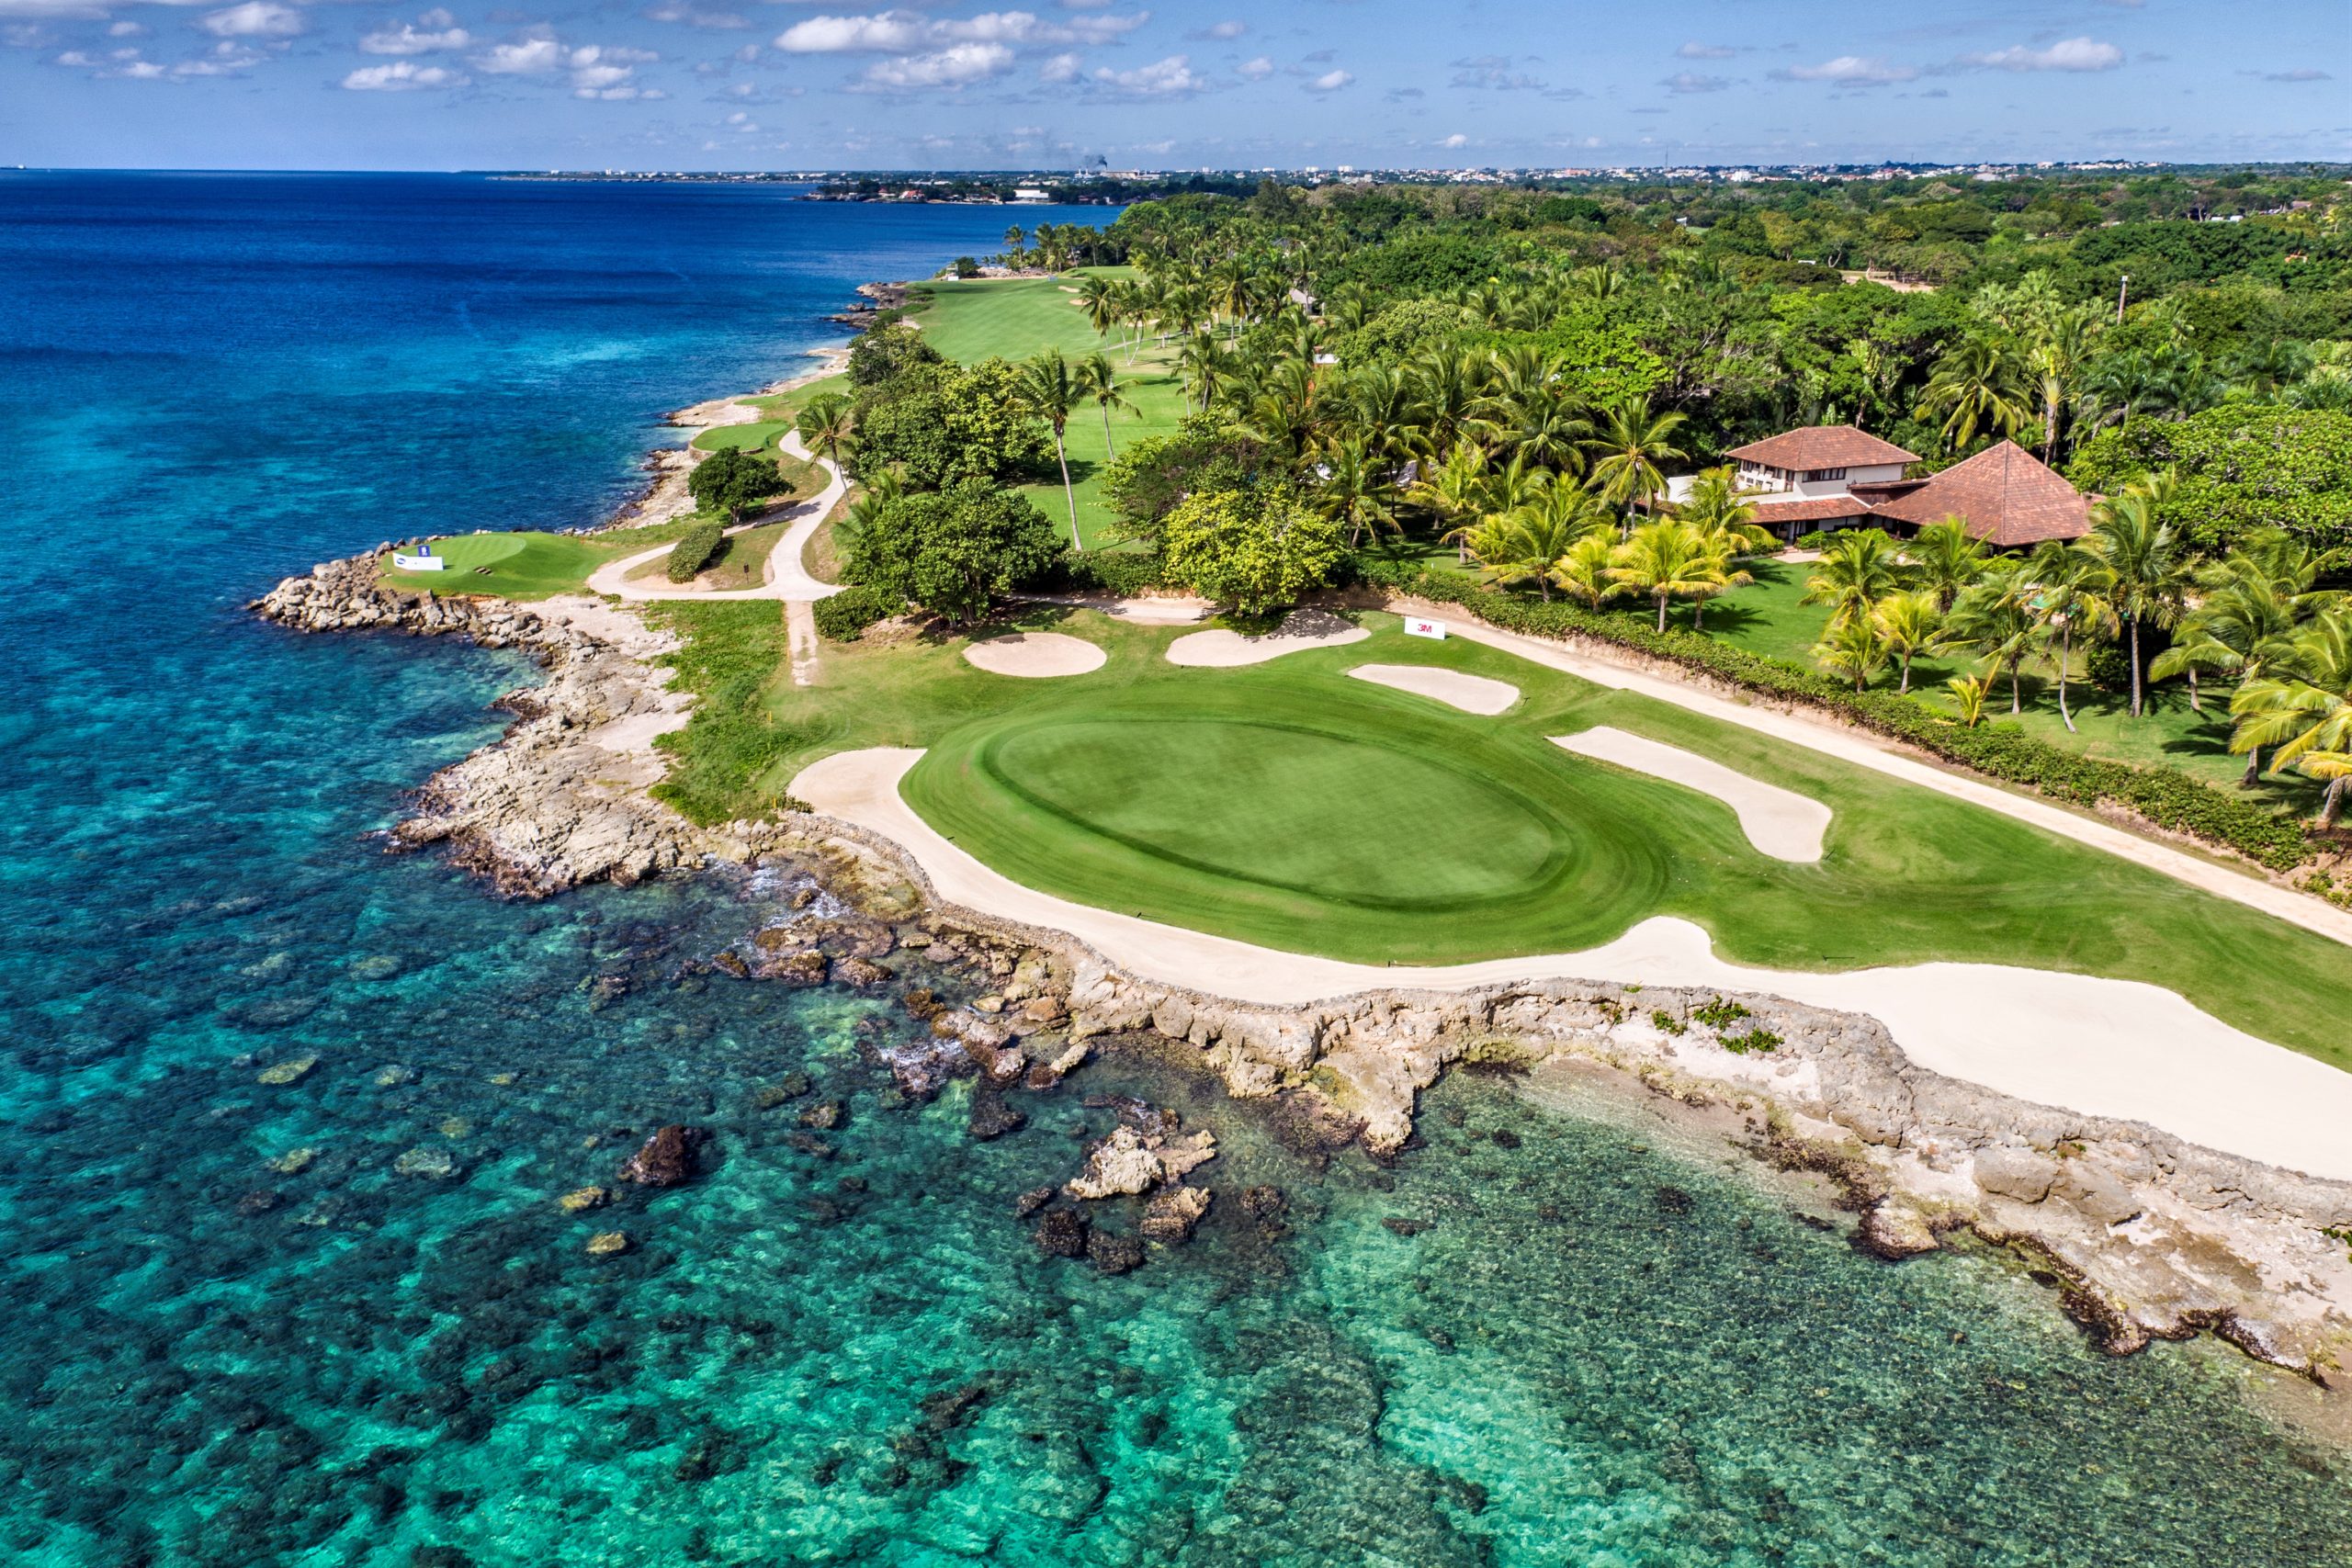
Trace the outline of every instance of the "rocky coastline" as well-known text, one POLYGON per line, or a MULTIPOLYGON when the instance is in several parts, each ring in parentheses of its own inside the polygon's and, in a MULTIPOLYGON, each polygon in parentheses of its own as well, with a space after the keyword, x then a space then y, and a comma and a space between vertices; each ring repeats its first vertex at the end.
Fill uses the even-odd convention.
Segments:
MULTIPOLYGON (((1411 1146, 1418 1096, 1451 1068, 1604 1075, 1780 1168, 1818 1173, 1855 1218, 1854 1245, 1893 1260, 1933 1251, 1962 1233, 2009 1252, 2109 1352, 2208 1331, 2324 1387, 2341 1387, 2352 1348, 2352 1184, 2314 1179, 2194 1146, 2154 1128, 2033 1105, 1920 1068, 1874 1020, 1758 997, 1574 981, 1495 986, 1464 992, 1374 991, 1295 1008, 1255 1007, 1135 977, 1066 933, 1022 927, 939 901, 920 869, 893 844, 849 825, 802 813, 702 828, 648 795, 664 769, 651 740, 686 717, 659 666, 675 644, 627 610, 576 597, 540 604, 406 592, 382 584, 372 555, 323 564, 255 601, 255 614, 295 630, 455 635, 533 655, 548 680, 499 699, 517 717, 503 737, 428 780, 387 843, 397 851, 440 844, 504 894, 537 898, 577 886, 787 856, 823 867, 827 887, 869 913, 855 942, 766 932, 720 966, 788 983, 881 984, 894 945, 1006 982, 971 1007, 943 1008, 930 1020, 937 1052, 899 1073, 911 1089, 956 1073, 1050 1088, 1100 1036, 1146 1032, 1182 1044, 1238 1099, 1267 1101, 1300 1135, 1389 1157, 1411 1146)), ((1094 1152, 1069 1193, 1127 1190, 1146 1162, 1163 1236, 1188 1230, 1208 1205, 1157 1152, 1140 1147, 1094 1152)), ((1085 1224, 1051 1209, 1040 1245, 1083 1254, 1085 1224)), ((1018 1126, 1018 1112, 975 1106, 975 1136, 1018 1126)))

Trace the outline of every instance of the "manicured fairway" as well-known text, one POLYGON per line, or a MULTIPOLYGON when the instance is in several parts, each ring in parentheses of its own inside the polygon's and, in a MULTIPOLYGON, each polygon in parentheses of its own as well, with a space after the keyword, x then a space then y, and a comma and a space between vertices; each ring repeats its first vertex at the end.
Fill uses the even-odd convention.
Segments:
POLYGON ((750 423, 709 427, 694 437, 690 445, 698 449, 708 451, 731 450, 757 451, 773 447, 780 437, 793 426, 782 421, 760 421, 750 423))
MULTIPOLYGON (((1591 947, 1653 914, 1680 915, 1710 930, 1726 958, 1778 967, 1840 969, 1953 959, 2069 970, 2161 984, 2246 1030, 2352 1068, 2340 1019, 2352 1000, 2352 955, 2334 942, 1997 815, 1631 694, 1608 692, 1471 644, 1422 644, 1375 615, 1374 640, 1242 670, 1178 671, 1153 655, 1172 635, 1076 616, 1057 626, 1102 639, 1114 658, 1092 675, 1035 683, 959 674, 894 694, 845 671, 864 706, 778 691, 797 758, 871 743, 929 747, 904 785, 910 805, 968 852, 1017 881, 1071 899, 1282 948, 1363 962, 1448 963, 1591 947), (1754 852, 1727 807, 1704 795, 1569 755, 1546 740, 1600 722, 1649 736, 1828 804, 1835 814, 1819 865, 1782 863, 1754 852), (1366 661, 1433 663, 1520 683, 1527 697, 1507 716, 1485 718, 1345 677, 1366 661)), ((875 657, 922 666, 946 649, 892 649, 875 657)), ((768 776, 786 780, 800 763, 781 760, 768 776)))

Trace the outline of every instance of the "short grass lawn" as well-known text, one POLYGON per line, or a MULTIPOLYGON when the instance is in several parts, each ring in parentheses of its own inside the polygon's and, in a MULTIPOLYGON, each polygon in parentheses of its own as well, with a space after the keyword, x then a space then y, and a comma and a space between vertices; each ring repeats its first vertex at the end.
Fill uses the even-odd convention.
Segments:
POLYGON ((587 578, 608 561, 674 538, 685 525, 676 523, 594 535, 529 531, 465 535, 432 541, 434 551, 451 564, 440 572, 402 571, 392 567, 390 554, 380 558, 380 576, 387 584, 410 591, 451 594, 486 594, 524 601, 583 591, 587 578))
MULTIPOLYGON (((766 561, 789 525, 782 521, 752 526, 723 536, 717 556, 692 581, 695 587, 714 591, 734 591, 758 587, 763 582, 766 561)), ((634 569, 627 574, 631 581, 667 581, 667 558, 658 558, 634 569)))
POLYGON ((1132 626, 1081 611, 1031 608, 1011 624, 1083 636, 1106 647, 1109 663, 1089 676, 1041 681, 989 676, 966 663, 958 637, 893 647, 829 646, 815 686, 790 684, 773 605, 684 604, 660 612, 695 634, 682 657, 682 683, 704 694, 687 728, 663 741, 679 758, 664 793, 694 815, 713 819, 768 808, 806 762, 836 750, 886 744, 930 749, 905 785, 910 805, 964 848, 1016 880, 1079 901, 1275 946, 1365 962, 1456 962, 1592 946, 1654 913, 1692 919, 1737 962, 1824 970, 1947 959, 2005 963, 2149 980, 2242 1027, 2352 1068, 2341 1019, 2352 998, 2352 954, 2321 938, 1993 813, 1634 694, 1608 691, 1476 644, 1405 638, 1394 616, 1366 615, 1373 639, 1238 670, 1178 669, 1162 656, 1180 628, 1132 626), (1830 805, 1835 814, 1820 864, 1777 862, 1749 847, 1730 809, 1706 796, 1565 753, 1547 739, 1605 723, 1680 746, 1830 805), (1345 676, 1371 661, 1440 664, 1518 684, 1523 700, 1501 717, 1483 718, 1345 676))
POLYGON ((704 429, 689 443, 695 448, 706 451, 735 450, 758 451, 774 448, 781 436, 793 427, 785 421, 757 421, 749 423, 713 426, 704 429))
POLYGON ((1066 277, 931 285, 932 301, 918 316, 925 339, 949 357, 968 364, 995 355, 1016 361, 1054 346, 1074 360, 1098 349, 1112 356, 1133 410, 1113 411, 1106 432, 1102 411, 1090 401, 1074 412, 1064 436, 1072 484, 1067 498, 1057 473, 1052 480, 1023 487, 1023 491, 1067 536, 1070 529, 1070 500, 1075 499, 1078 528, 1088 548, 1106 547, 1118 515, 1100 500, 1100 479, 1113 454, 1136 439, 1174 431, 1185 413, 1185 393, 1166 353, 1149 345, 1131 358, 1121 336, 1104 337, 1094 331, 1074 293, 1080 273, 1066 277))
MULTIPOLYGON (((2228 752, 2227 690, 2207 687, 2200 713, 2191 708, 2185 681, 2152 684, 2142 717, 2131 716, 2128 694, 2103 691, 2082 678, 2080 656, 2067 693, 2076 728, 2069 733, 2058 708, 2054 678, 2046 668, 2028 667, 2018 685, 2024 710, 2013 721, 2037 739, 2094 757, 2142 765, 2169 765, 2212 784, 2234 786, 2243 777, 2245 759, 2228 752)), ((1810 650, 1820 639, 1828 615, 1826 606, 1802 603, 1811 565, 1766 559, 1747 563, 1757 581, 1703 605, 1702 628, 1746 649, 1815 669, 1810 650)), ((1952 675, 1982 672, 1983 661, 1948 655, 1914 660, 1911 690, 1947 712, 1951 705, 1943 684, 1952 675)), ((2251 793, 2258 799, 2295 811, 2315 811, 2322 785, 2299 774, 2266 775, 2251 793)), ((2008 681, 1997 674, 1986 705, 1987 719, 2010 722, 2008 681)), ((1901 672, 1891 667, 1872 682, 1880 689, 1894 690, 1901 672)), ((1672 612, 1671 623, 1688 627, 1692 612, 1686 605, 1672 612)))

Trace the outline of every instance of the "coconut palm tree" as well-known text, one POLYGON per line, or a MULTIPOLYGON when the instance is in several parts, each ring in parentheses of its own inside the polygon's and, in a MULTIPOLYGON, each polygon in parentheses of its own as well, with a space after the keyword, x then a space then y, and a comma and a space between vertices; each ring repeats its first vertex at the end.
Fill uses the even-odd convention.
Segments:
POLYGON ((2012 340, 1987 333, 1976 333, 1945 350, 1930 378, 1917 412, 1921 418, 1943 417, 1943 435, 1953 451, 1971 443, 1982 429, 2012 435, 2025 423, 2030 396, 2025 366, 2012 340))
POLYGON ((1651 413, 1645 400, 1628 397, 1601 407, 1595 434, 1585 444, 1594 457, 1590 479, 1596 489, 1611 504, 1623 508, 1629 522, 1634 507, 1649 502, 1665 491, 1667 482, 1658 464, 1686 456, 1672 439, 1687 418, 1679 412, 1651 413))
POLYGON ((1919 586, 1935 591, 1940 610, 1949 612, 1957 595, 1980 575, 1988 558, 1988 552, 1958 518, 1951 518, 1922 527, 1904 547, 1902 554, 1919 586))
POLYGON ((1200 412, 1206 412, 1214 401, 1220 387, 1229 376, 1231 366, 1227 352, 1209 333, 1198 333, 1187 339, 1178 355, 1177 367, 1185 386, 1188 412, 1196 401, 1200 412))
POLYGON ((1033 412, 1045 419, 1052 430, 1066 494, 1073 547, 1082 552, 1083 545, 1075 511, 1074 491, 1067 462, 1065 434, 1070 414, 1088 395, 1059 348, 1047 348, 1021 365, 1017 376, 1018 394, 1033 412))
POLYGON ((1613 528, 1580 536, 1553 566, 1549 581, 1568 595, 1596 611, 1609 599, 1625 592, 1623 586, 1612 579, 1610 572, 1621 546, 1612 536, 1613 528))
POLYGON ((2063 721, 2070 733, 2076 732, 2066 696, 2073 645, 2077 636, 2094 637, 2111 631, 2118 622, 2109 596, 2114 579, 2101 556, 2064 541, 2049 540, 2038 547, 2030 558, 2030 567, 2041 588, 2031 605, 2044 625, 2043 649, 2055 672, 2057 699, 2063 721))
POLYGON ((1355 548, 1367 526, 1379 530, 1397 531, 1393 507, 1397 495, 1387 463, 1367 450, 1363 437, 1352 434, 1333 446, 1314 494, 1314 504, 1320 514, 1345 524, 1349 529, 1348 547, 1355 548))
MULTIPOLYGON (((2200 570, 2196 607, 2181 621, 2174 643, 2150 663, 2149 678, 2161 681, 2184 672, 2189 679, 2191 709, 2202 713, 2198 683, 2200 673, 2208 671, 2242 682, 2263 673, 2265 665, 2288 654, 2295 630, 2311 618, 2342 601, 2340 593, 2313 588, 2320 574, 2341 564, 2341 552, 2318 553, 2280 529, 2253 532, 2229 557, 2200 570)), ((2242 787, 2250 787, 2260 778, 2262 748, 2251 745, 2242 787)))
POLYGON ((1006 249, 1006 259, 1013 268, 1018 269, 1023 265, 1024 258, 1023 243, 1026 236, 1023 228, 1017 224, 1009 227, 1004 232, 1003 240, 1006 249))
POLYGON ((1810 650, 1815 661, 1827 673, 1850 680, 1857 694, 1864 690, 1870 679, 1884 667, 1889 650, 1867 617, 1831 622, 1823 639, 1810 650))
POLYGON ((1753 493, 1738 488, 1735 468, 1726 465, 1702 470, 1693 479, 1690 493, 1676 512, 1678 518, 1711 538, 1722 541, 1729 554, 1752 554, 1771 548, 1776 541, 1770 530, 1758 524, 1753 493))
POLYGON ((1991 566, 1954 602, 1939 646, 1949 649, 1970 649, 1985 659, 1994 670, 2007 672, 2013 716, 2022 714, 2020 675, 2022 665, 2037 652, 2045 629, 2032 604, 2038 588, 2024 562, 2005 559, 1991 566))
POLYGON ((1548 603, 1554 568, 1577 542, 1577 535, 1542 504, 1530 504, 1487 517, 1467 534, 1468 551, 1487 579, 1508 587, 1532 581, 1538 586, 1541 596, 1548 603))
MULTIPOLYGON (((1407 493, 1409 500, 1430 513, 1446 532, 1445 537, 1458 543, 1463 523, 1481 513, 1487 465, 1484 450, 1474 443, 1463 442, 1452 448, 1442 465, 1422 465, 1407 493)), ((1466 561, 1466 546, 1462 558, 1466 561)))
POLYGON ((2310 776, 2329 780, 2318 822, 2322 829, 2334 829, 2339 818, 2346 777, 2352 777, 2352 612, 2339 604, 2297 630, 2282 656, 2262 674, 2245 681, 2233 695, 2231 709, 2236 726, 2231 743, 2233 752, 2275 746, 2274 767, 2292 764, 2310 776))
POLYGON ((1092 273, 1085 276, 1080 284, 1079 301, 1098 336, 1107 336, 1111 328, 1120 321, 1122 312, 1121 284, 1099 273, 1092 273))
POLYGON ((1502 447, 1532 462, 1574 477, 1581 471, 1583 462, 1581 447, 1593 433, 1589 423, 1575 415, 1566 400, 1554 393, 1539 393, 1529 399, 1499 404, 1492 421, 1502 447))
POLYGON ((1988 690, 1986 681, 1981 676, 1957 675, 1948 679, 1945 684, 1952 694, 1956 716, 1963 728, 1973 728, 1982 721, 1984 704, 1988 690))
POLYGON ((2168 627, 2178 618, 2194 581, 2195 563, 2185 540, 2174 525, 2161 518, 2161 508, 2173 491, 2175 480, 2169 470, 2140 479, 2093 507, 2086 547, 2100 557, 2111 577, 2113 608, 2128 629, 2132 682, 2131 714, 2135 719, 2143 714, 2143 667, 2141 653, 2141 626, 2168 627))
POLYGON ((1830 625, 1833 628, 1849 621, 1865 621, 1877 602, 1908 586, 1910 574, 1891 537, 1879 528, 1865 526, 1839 531, 1825 548, 1814 572, 1808 578, 1802 603, 1831 605, 1830 625))
POLYGON ((2042 461, 2051 466, 2056 464, 2061 427, 2066 411, 2075 405, 2076 387, 2105 320, 2103 307, 2086 303, 2070 307, 2052 307, 2040 311, 2032 321, 2026 365, 2034 389, 2040 396, 2044 434, 2042 461))
POLYGON ((1731 577, 1728 561, 1719 547, 1690 526, 1672 519, 1660 519, 1636 529, 1618 550, 1608 575, 1629 592, 1652 599, 1656 608, 1656 630, 1664 632, 1669 601, 1679 598, 1704 599, 1723 591, 1731 577))
POLYGON ((1116 370, 1108 356, 1098 350, 1078 362, 1073 373, 1082 395, 1097 403, 1103 423, 1107 456, 1115 457, 1115 446, 1113 441, 1110 414, 1114 408, 1136 412, 1134 404, 1125 395, 1125 389, 1117 378, 1116 370))
POLYGON ((1897 661, 1900 669, 1900 693, 1907 694, 1913 659, 1935 645, 1943 622, 1943 607, 1932 589, 1894 593, 1874 605, 1870 617, 1871 628, 1886 654, 1897 661))
POLYGON ((842 454, 854 432, 851 399, 838 392, 826 392, 811 397, 800 411, 794 426, 808 450, 839 468, 842 454))

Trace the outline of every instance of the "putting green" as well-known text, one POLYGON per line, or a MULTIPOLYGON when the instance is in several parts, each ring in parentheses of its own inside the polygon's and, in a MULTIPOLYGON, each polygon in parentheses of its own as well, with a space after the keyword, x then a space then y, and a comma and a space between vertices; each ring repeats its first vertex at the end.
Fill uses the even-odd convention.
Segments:
POLYGON ((1066 703, 1020 722, 972 725, 933 750, 905 782, 909 802, 933 824, 1016 880, 1087 902, 1227 931, 1240 926, 1295 946, 1421 945, 1412 938, 1504 951, 1522 944, 1531 915, 1559 938, 1605 940, 1656 904, 1668 882, 1665 854, 1641 818, 1645 800, 1623 782, 1518 731, 1359 700, 1331 682, 1300 696, 1219 685, 1136 689, 1066 703))
POLYGON ((470 570, 474 568, 492 565, 520 554, 525 548, 526 536, 521 533, 503 532, 458 536, 433 541, 433 552, 448 561, 447 570, 470 570))

